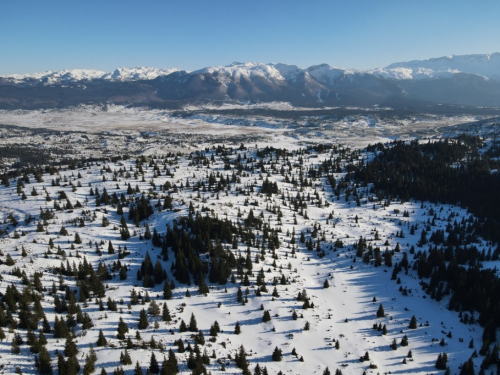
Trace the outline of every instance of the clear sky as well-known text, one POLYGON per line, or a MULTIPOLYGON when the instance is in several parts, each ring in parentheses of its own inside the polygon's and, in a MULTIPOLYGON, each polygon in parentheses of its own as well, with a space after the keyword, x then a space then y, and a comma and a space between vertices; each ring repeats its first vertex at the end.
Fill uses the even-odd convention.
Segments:
POLYGON ((194 70, 213 65, 226 65, 236 61, 280 62, 298 65, 302 67, 323 63, 346 68, 366 69, 385 66, 393 62, 439 57, 444 55, 500 52, 500 1, 444 0, 353 0, 333 1, 255 0, 251 1, 235 0, 132 1, 128 0, 1 0, 0 5, 0 74, 29 73, 50 70, 75 69, 93 69, 111 71, 118 67, 148 66, 194 70))

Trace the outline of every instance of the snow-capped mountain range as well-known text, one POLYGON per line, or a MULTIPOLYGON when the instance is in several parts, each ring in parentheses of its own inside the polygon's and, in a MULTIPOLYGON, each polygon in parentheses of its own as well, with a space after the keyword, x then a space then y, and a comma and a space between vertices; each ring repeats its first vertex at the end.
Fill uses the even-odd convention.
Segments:
POLYGON ((453 55, 425 60, 416 60, 408 62, 394 63, 381 70, 373 70, 372 73, 376 74, 385 75, 397 79, 421 79, 439 77, 446 77, 458 73, 462 73, 473 74, 483 76, 491 79, 500 80, 500 53, 494 53, 492 54, 483 54, 465 55, 457 56, 453 55))
POLYGON ((0 108, 46 108, 63 107, 91 103, 106 103, 168 107, 205 102, 218 103, 232 101, 249 103, 283 101, 299 106, 348 105, 364 106, 379 105, 395 107, 413 105, 444 104, 476 106, 500 106, 500 53, 479 55, 448 56, 426 60, 395 63, 383 68, 368 70, 345 69, 323 64, 303 68, 293 65, 277 63, 235 62, 227 66, 213 66, 190 72, 183 70, 140 67, 128 69, 119 68, 112 72, 92 70, 70 70, 6 76, 0 76, 0 108))
POLYGON ((139 80, 149 80, 154 79, 159 76, 166 76, 180 69, 164 69, 149 67, 144 67, 126 68, 120 67, 111 72, 106 72, 97 70, 81 69, 77 69, 57 71, 51 71, 29 74, 20 74, 0 76, 2 78, 10 81, 14 83, 20 83, 24 81, 37 80, 47 85, 81 81, 96 80, 134 81, 139 80))
MULTIPOLYGON (((247 76, 261 76, 271 80, 285 80, 304 71, 319 80, 331 80, 343 75, 351 75, 357 73, 373 74, 385 78, 390 78, 398 80, 417 80, 451 76, 458 73, 473 74, 500 81, 500 53, 493 54, 453 55, 425 60, 417 60, 393 63, 386 67, 369 70, 359 70, 334 67, 327 64, 316 65, 304 69, 294 65, 269 63, 267 64, 252 62, 247 63, 235 62, 227 66, 213 66, 186 73, 195 74, 216 74, 230 77, 247 76)), ((165 69, 150 67, 121 68, 116 69, 112 72, 84 69, 77 69, 26 74, 2 75, 0 78, 18 83, 27 80, 38 80, 46 84, 53 84, 91 80, 109 80, 124 81, 151 80, 161 76, 165 76, 181 70, 175 68, 165 69)))

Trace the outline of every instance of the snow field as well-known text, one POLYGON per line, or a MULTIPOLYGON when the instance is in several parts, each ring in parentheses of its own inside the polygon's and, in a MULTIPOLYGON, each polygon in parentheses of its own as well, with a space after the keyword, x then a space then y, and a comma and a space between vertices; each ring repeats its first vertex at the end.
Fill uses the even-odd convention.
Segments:
MULTIPOLYGON (((338 201, 327 182, 321 179, 300 191, 278 173, 242 175, 229 192, 195 192, 190 188, 180 188, 188 179, 191 187, 198 181, 206 181, 211 172, 231 176, 234 171, 226 171, 219 156, 208 167, 193 165, 189 156, 162 158, 174 176, 154 177, 153 170, 144 163, 144 179, 134 177, 135 160, 107 161, 72 170, 62 170, 53 175, 45 173, 40 183, 31 174, 23 190, 28 198, 24 201, 16 192, 16 180, 10 180, 10 187, 0 187, 0 216, 8 233, 1 238, 0 246, 4 260, 7 253, 16 261, 15 266, 28 275, 43 270, 43 286, 49 291, 53 282, 58 285, 59 277, 50 270, 67 261, 78 264, 85 257, 95 270, 100 261, 111 267, 118 255, 107 255, 107 243, 111 240, 115 249, 126 247, 132 253, 120 261, 129 268, 127 280, 120 282, 117 271, 113 279, 105 282, 107 292, 103 304, 109 297, 118 302, 118 312, 100 311, 93 298, 80 306, 92 317, 94 327, 88 330, 75 329, 81 365, 91 342, 97 354, 96 370, 104 367, 110 374, 118 365, 123 343, 116 339, 116 329, 120 316, 129 325, 129 335, 134 342, 139 311, 149 305, 128 305, 132 287, 143 295, 147 293, 161 305, 166 301, 173 319, 170 324, 149 316, 149 329, 139 331, 144 342, 154 339, 163 344, 167 352, 179 337, 192 343, 191 332, 179 333, 180 320, 188 323, 192 313, 206 338, 205 349, 226 364, 226 372, 214 359, 207 368, 211 373, 241 374, 230 359, 243 344, 252 370, 257 363, 268 368, 270 374, 321 374, 327 365, 331 372, 340 367, 343 374, 380 373, 418 374, 437 373, 434 364, 439 353, 447 352, 449 365, 454 372, 475 351, 467 347, 471 338, 480 346, 482 329, 478 326, 460 324, 457 313, 446 310, 447 297, 438 303, 424 294, 415 271, 400 272, 401 285, 390 279, 392 269, 383 265, 379 267, 353 260, 355 251, 352 247, 362 235, 375 247, 394 249, 398 242, 402 252, 394 254, 393 263, 400 261, 403 253, 417 246, 421 229, 411 236, 409 227, 413 224, 425 225, 431 208, 438 214, 434 229, 444 229, 451 213, 457 221, 469 216, 462 208, 425 202, 391 203, 386 207, 377 201, 356 206, 355 200, 346 201, 344 193, 338 201), (144 232, 143 221, 138 228, 128 221, 129 232, 138 232, 126 241, 121 240, 118 230, 120 218, 113 206, 95 207, 95 197, 89 196, 90 185, 101 193, 105 187, 109 195, 126 191, 128 183, 151 196, 152 205, 166 194, 158 188, 168 181, 177 185, 178 191, 170 190, 174 200, 174 210, 154 213, 146 222, 161 234, 181 216, 186 214, 190 200, 198 212, 229 219, 233 222, 246 218, 251 208, 274 228, 281 228, 275 268, 268 250, 265 260, 253 264, 253 276, 263 267, 269 292, 260 297, 255 296, 255 277, 251 278, 247 304, 243 306, 235 300, 240 281, 219 286, 211 284, 208 296, 199 295, 197 286, 176 283, 172 300, 163 300, 162 284, 147 290, 135 278, 147 250, 154 263, 161 251, 138 237, 144 232), (83 207, 55 212, 41 233, 36 231, 40 209, 52 209, 59 192, 63 190, 74 207, 78 200, 83 207), (307 219, 283 204, 282 193, 294 198, 298 191, 302 196, 318 194, 323 202, 321 206, 308 202, 307 219), (307 239, 319 224, 318 238, 325 232, 321 247, 326 255, 321 258, 298 240, 303 231, 307 239), (259 193, 259 187, 267 176, 271 182, 276 181, 282 192, 269 197, 259 193), (295 297, 304 289, 316 307, 304 310, 295 297), (276 285, 280 297, 272 298, 272 280, 283 275, 288 279, 287 285, 276 285), (210 343, 208 331, 216 320, 222 329, 215 343, 210 343), (67 255, 51 254, 45 257, 50 237, 67 255), (284 354, 282 362, 272 362, 271 355, 276 345, 284 354), (99 328, 108 340, 108 347, 96 347, 99 328), (120 176, 113 182, 113 172, 121 168, 131 173, 131 179, 120 176), (384 335, 372 329, 374 323, 387 324, 388 335, 384 335), (414 314, 422 325, 415 330, 408 329, 409 320, 414 314), (82 217, 82 211, 88 212, 84 227, 73 225, 72 220, 82 217), (272 321, 263 324, 261 305, 272 314, 272 321), (295 257, 289 244, 293 230, 297 241, 295 257), (75 232, 80 235, 83 243, 71 249, 75 232), (265 208, 279 207, 283 215, 279 222, 276 214, 265 208), (258 183, 253 193, 246 195, 243 190, 254 182, 258 183), (377 319, 376 312, 382 302, 386 317, 377 319), (400 347, 399 342, 406 333, 409 340, 409 347, 400 347), (15 228, 7 222, 11 212, 19 223, 15 228), (102 240, 102 256, 97 255, 94 245, 102 240), (398 291, 401 286, 413 290, 408 297, 398 291), (368 350, 370 362, 361 362, 359 358, 368 350), (402 363, 411 348, 414 360, 402 363), (243 333, 236 335, 233 331, 237 320, 243 333), (62 225, 70 232, 68 236, 58 235, 62 225), (60 186, 51 186, 51 179, 61 178, 60 186), (333 248, 337 239, 345 243, 343 248, 333 248), (389 346, 395 338, 399 348, 393 351, 389 346), (106 228, 101 225, 103 216, 111 222, 106 228), (30 224, 24 222, 29 213, 35 218, 30 224), (396 232, 404 230, 405 238, 396 238, 396 232), (296 320, 291 319, 294 309, 300 317, 296 320), (23 245, 28 254, 24 257, 20 254, 23 245), (329 280, 330 288, 323 288, 324 280, 329 280), (14 239, 14 230, 20 234, 20 239, 14 239), (310 322, 310 330, 304 330, 305 323, 310 322), (447 346, 438 345, 443 337, 447 346), (299 356, 290 355, 294 347, 299 356), (39 195, 30 195, 33 187, 39 195), (339 342, 340 348, 336 350, 334 340, 339 342), (46 202, 46 192, 53 201, 46 202), (374 240, 376 230, 381 240, 374 240), (371 362, 379 368, 369 369, 371 362), (187 289, 192 297, 184 297, 187 289), (153 328, 156 319, 160 327, 153 328)), ((21 345, 21 355, 12 355, 9 347, 14 333, 6 331, 7 339, 0 343, 1 361, 5 366, 0 373, 13 373, 18 365, 25 374, 35 373, 33 356, 26 345, 21 345)), ((133 365, 123 366, 127 374, 132 374, 137 360, 144 368, 148 366, 152 349, 129 349, 133 365)), ((2 294, 11 282, 21 291, 22 281, 10 272, 12 268, 2 263, 0 287, 2 294)), ((330 153, 316 154, 303 155, 303 169, 330 157, 330 153)), ((64 350, 64 341, 46 334, 55 369, 55 350, 64 350)), ((50 323, 54 321, 53 298, 44 292, 43 308, 50 323)), ((177 355, 182 373, 187 373, 187 353, 177 355)), ((170 259, 162 263, 170 280, 173 255, 169 250, 170 259)), ((297 176, 298 155, 290 156, 293 172, 297 176)), ((238 152, 255 158, 256 149, 250 148, 238 152)), ((163 352, 154 350, 159 363, 163 360, 163 352)), ((240 243, 237 252, 245 253, 247 245, 240 243)), ((252 260, 261 252, 251 246, 252 260)), ((64 278, 65 283, 75 288, 74 279, 64 278)), ((487 267, 498 266, 498 262, 490 262, 487 267)), ((366 200, 371 193, 360 188, 364 192, 366 200)), ((481 242, 479 247, 488 248, 487 243, 481 242)))

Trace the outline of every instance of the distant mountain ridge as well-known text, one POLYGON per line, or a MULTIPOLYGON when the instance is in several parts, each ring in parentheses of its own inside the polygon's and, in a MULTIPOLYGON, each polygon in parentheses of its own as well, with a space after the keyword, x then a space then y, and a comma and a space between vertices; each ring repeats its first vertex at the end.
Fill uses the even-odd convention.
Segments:
POLYGON ((39 80, 42 84, 58 84, 70 82, 75 82, 91 80, 106 80, 129 81, 155 79, 156 77, 171 74, 179 69, 164 69, 148 67, 125 68, 121 67, 116 69, 112 72, 106 72, 97 70, 81 69, 77 69, 57 71, 51 71, 29 74, 20 74, 0 76, 0 79, 14 83, 19 83, 39 80))
POLYGON ((491 79, 500 80, 500 53, 493 53, 493 54, 453 55, 425 60, 416 60, 408 62, 394 63, 383 69, 388 72, 406 69, 411 72, 414 79, 422 78, 426 77, 426 73, 429 74, 428 78, 443 76, 447 76, 458 73, 474 74, 486 77, 491 79))
POLYGON ((395 63, 383 68, 362 71, 333 67, 325 63, 305 68, 279 63, 235 62, 227 66, 213 66, 190 72, 177 69, 165 69, 142 67, 128 69, 120 68, 112 72, 105 72, 94 70, 70 70, 6 76, 0 76, 0 109, 66 107, 81 104, 110 103, 162 107, 178 107, 188 104, 232 102, 262 102, 285 101, 302 106, 347 105, 366 106, 381 105, 397 107, 418 104, 447 104, 477 106, 500 106, 500 52, 486 55, 447 56, 433 59, 395 63))

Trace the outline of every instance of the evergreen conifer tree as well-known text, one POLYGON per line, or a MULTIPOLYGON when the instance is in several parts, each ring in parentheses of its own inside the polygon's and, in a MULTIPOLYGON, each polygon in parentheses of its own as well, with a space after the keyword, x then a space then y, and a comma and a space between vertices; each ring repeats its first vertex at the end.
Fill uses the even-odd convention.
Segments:
POLYGON ((152 352, 150 360, 149 371, 152 374, 158 374, 160 371, 159 365, 155 355, 154 352, 152 352))
POLYGON ((53 371, 52 368, 50 355, 48 351, 46 350, 45 346, 42 345, 40 348, 39 354, 35 356, 35 366, 40 375, 52 375, 53 371))
POLYGON ((193 313, 191 315, 190 322, 188 328, 189 331, 192 332, 196 332, 198 331, 196 319, 193 313))
POLYGON ((269 312, 269 310, 265 310, 263 315, 262 322, 269 322, 271 320, 271 316, 269 312))
POLYGON ((97 345, 99 347, 105 346, 107 345, 107 341, 101 329, 100 328, 98 336, 97 345))
POLYGON ((125 340, 125 334, 129 332, 129 328, 127 324, 123 321, 122 317, 120 317, 117 329, 118 333, 117 334, 117 338, 120 340, 125 340))
POLYGON ((385 312, 382 304, 380 304, 378 309, 377 312, 377 316, 378 318, 382 318, 385 317, 385 312))
POLYGON ((134 373, 132 374, 137 375, 144 375, 143 372, 142 368, 139 363, 140 362, 136 361, 136 365, 134 369, 134 373))
POLYGON ((139 318, 138 329, 146 329, 148 326, 149 325, 146 311, 143 308, 140 312, 139 318))
POLYGON ((272 360, 275 361, 281 361, 283 356, 282 353, 281 349, 280 349, 277 347, 276 346, 272 354, 272 360))

